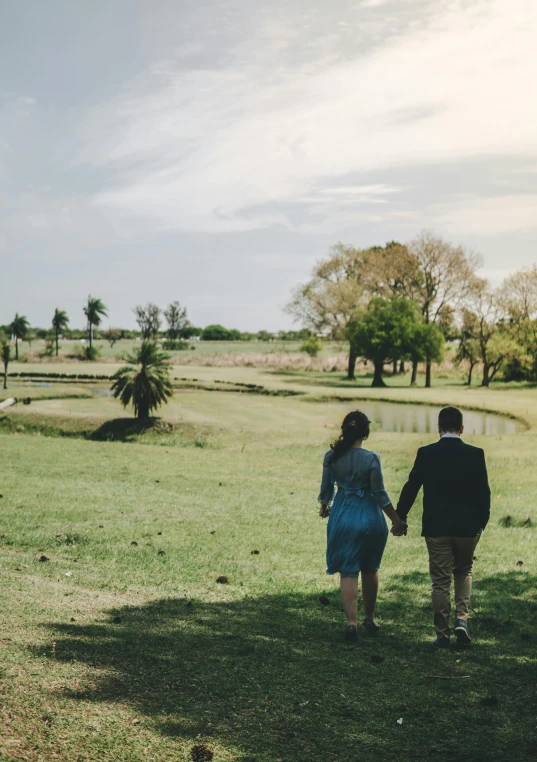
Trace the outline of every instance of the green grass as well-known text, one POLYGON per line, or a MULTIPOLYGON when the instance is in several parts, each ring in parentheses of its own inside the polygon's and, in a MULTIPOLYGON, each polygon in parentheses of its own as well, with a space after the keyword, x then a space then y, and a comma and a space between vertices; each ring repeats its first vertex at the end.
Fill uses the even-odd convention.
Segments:
MULTIPOLYGON (((379 762, 526 762, 536 756, 537 563, 535 552, 537 513, 537 412, 532 389, 437 387, 430 390, 350 388, 336 391, 320 378, 315 385, 250 369, 180 368, 178 374, 209 381, 240 381, 307 392, 303 399, 183 389, 161 413, 180 429, 133 433, 126 442, 93 441, 90 434, 109 421, 114 433, 128 431, 132 423, 115 400, 99 397, 68 399, 69 384, 58 386, 60 399, 43 399, 5 415, 15 424, 15 434, 0 428, 0 559, 4 591, 0 599, 0 685, 3 719, 0 729, 0 760, 139 761, 187 760, 192 744, 204 742, 215 752, 215 761, 268 762, 379 762), (492 521, 477 549, 471 628, 475 641, 470 650, 431 654, 424 646, 433 636, 426 552, 420 533, 420 505, 411 511, 409 537, 389 540, 382 568, 378 613, 383 629, 376 640, 361 632, 356 646, 342 640, 344 620, 335 580, 324 575, 325 524, 317 515, 316 500, 322 455, 336 431, 341 411, 310 399, 336 393, 343 396, 462 404, 523 417, 533 427, 519 435, 471 439, 486 448, 493 495, 492 521), (62 428, 67 432, 80 428, 90 432, 88 439, 56 436, 62 428), (173 436, 186 438, 190 446, 175 446, 173 436), (201 431, 207 446, 192 444, 201 431), (228 584, 215 583, 220 574, 228 577, 228 584), (533 526, 520 526, 529 517, 533 526)), ((373 433, 369 446, 382 454, 387 488, 395 500, 424 435, 373 433)), ((51 395, 57 388, 34 387, 51 395)))

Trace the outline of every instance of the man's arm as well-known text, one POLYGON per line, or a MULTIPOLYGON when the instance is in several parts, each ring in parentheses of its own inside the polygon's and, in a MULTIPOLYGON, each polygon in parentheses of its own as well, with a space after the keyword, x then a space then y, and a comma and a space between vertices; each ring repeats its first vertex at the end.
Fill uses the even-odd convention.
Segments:
POLYGON ((483 450, 480 451, 479 476, 479 503, 481 523, 481 528, 484 529, 488 522, 490 517, 491 493, 488 481, 488 477, 485 459, 485 455, 483 450))
POLYGON ((408 479, 401 492, 397 507, 397 513, 402 520, 405 520, 412 506, 423 483, 424 475, 423 456, 420 448, 417 453, 414 465, 409 475, 408 479))

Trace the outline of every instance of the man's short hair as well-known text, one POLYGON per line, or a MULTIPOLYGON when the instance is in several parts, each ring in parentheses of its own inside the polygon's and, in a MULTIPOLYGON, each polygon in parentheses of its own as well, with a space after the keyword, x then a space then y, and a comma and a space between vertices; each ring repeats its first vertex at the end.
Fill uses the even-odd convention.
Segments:
POLYGON ((438 425, 441 430, 445 432, 458 432, 461 430, 463 423, 463 416, 461 411, 454 407, 446 407, 441 410, 438 417, 438 425))

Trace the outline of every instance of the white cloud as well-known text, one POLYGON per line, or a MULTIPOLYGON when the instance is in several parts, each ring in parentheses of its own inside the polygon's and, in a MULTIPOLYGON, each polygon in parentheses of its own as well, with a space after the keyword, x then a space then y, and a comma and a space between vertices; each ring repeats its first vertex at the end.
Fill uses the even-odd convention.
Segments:
MULTIPOLYGON (((440 10, 425 26, 416 23, 409 33, 363 55, 359 49, 351 60, 331 54, 314 64, 284 65, 274 51, 293 47, 296 30, 279 29, 278 41, 264 29, 236 54, 242 58, 230 69, 182 71, 173 61, 163 61, 134 82, 126 93, 95 110, 88 119, 80 161, 113 169, 115 184, 93 197, 96 206, 145 219, 155 228, 213 231, 244 230, 278 224, 290 226, 284 206, 295 199, 314 199, 315 214, 323 212, 320 198, 327 197, 324 212, 335 226, 364 213, 362 206, 383 198, 380 192, 344 190, 338 177, 404 165, 454 161, 489 155, 537 156, 537 109, 530 85, 537 80, 537 56, 533 53, 537 30, 537 5, 531 0, 475 0, 471 3, 455 0, 440 10), (282 204, 282 213, 261 211, 268 204, 282 204), (335 189, 324 191, 329 181, 338 183, 335 189)), ((475 219, 464 209, 455 210, 460 225, 481 231, 511 229, 519 220, 527 224, 527 213, 489 201, 496 219, 487 221, 483 205, 477 205, 475 219)))
POLYGON ((491 198, 461 198, 449 204, 432 206, 428 224, 458 234, 477 234, 484 237, 517 232, 537 231, 537 193, 535 194, 514 194, 491 198))

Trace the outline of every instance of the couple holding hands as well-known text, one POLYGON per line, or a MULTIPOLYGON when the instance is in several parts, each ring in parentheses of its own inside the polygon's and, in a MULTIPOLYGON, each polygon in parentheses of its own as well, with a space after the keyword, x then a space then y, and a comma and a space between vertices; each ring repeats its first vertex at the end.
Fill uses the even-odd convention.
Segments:
POLYGON ((399 537, 407 534, 406 518, 422 485, 424 490, 422 528, 428 550, 436 638, 431 645, 438 649, 450 648, 450 616, 451 580, 453 576, 456 608, 454 634, 458 644, 465 645, 471 642, 467 621, 472 582, 472 568, 475 548, 488 521, 490 512, 490 492, 483 450, 462 442, 463 415, 456 407, 446 407, 440 411, 438 419, 439 441, 419 449, 413 466, 395 509, 384 487, 379 455, 362 447, 370 432, 370 422, 364 413, 354 410, 343 419, 340 436, 324 458, 319 511, 321 517, 329 517, 327 529, 327 574, 340 573, 342 598, 347 618, 346 640, 357 640, 358 575, 362 577, 362 593, 365 617, 362 624, 371 635, 380 630, 374 616, 378 589, 378 572, 388 536, 388 528, 383 513, 392 521, 391 533, 399 537))

